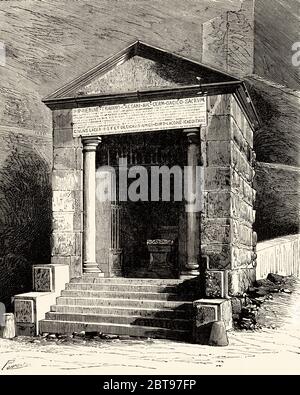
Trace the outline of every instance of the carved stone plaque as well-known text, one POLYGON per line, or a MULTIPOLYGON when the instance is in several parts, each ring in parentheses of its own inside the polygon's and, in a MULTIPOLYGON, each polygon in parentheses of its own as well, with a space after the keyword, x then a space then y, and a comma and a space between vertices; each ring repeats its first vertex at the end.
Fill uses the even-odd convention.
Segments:
POLYGON ((162 100, 157 100, 141 102, 110 105, 105 105, 96 107, 76 108, 72 110, 73 118, 73 133, 74 137, 82 136, 103 135, 125 133, 140 132, 188 128, 206 126, 207 122, 206 97, 193 97, 191 98, 186 98, 162 100))
POLYGON ((33 270, 33 280, 34 290, 38 292, 50 292, 53 290, 52 279, 52 274, 51 267, 34 267, 33 270))
POLYGON ((16 299, 15 302, 15 318, 16 322, 25 323, 33 323, 35 322, 34 317, 34 304, 33 300, 20 299, 16 299))

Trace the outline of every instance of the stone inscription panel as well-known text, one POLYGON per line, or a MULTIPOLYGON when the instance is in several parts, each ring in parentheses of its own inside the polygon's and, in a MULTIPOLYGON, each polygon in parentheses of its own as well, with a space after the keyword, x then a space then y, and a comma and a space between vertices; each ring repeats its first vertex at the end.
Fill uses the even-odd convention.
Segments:
POLYGON ((39 292, 51 292, 53 291, 52 278, 52 274, 51 267, 47 268, 43 267, 34 267, 33 270, 33 281, 34 291, 39 292))
POLYGON ((17 323, 34 323, 34 307, 33 300, 26 300, 16 299, 15 302, 15 318, 17 323))
POLYGON ((194 97, 192 98, 186 98, 163 100, 155 100, 151 101, 99 106, 95 107, 77 108, 72 110, 73 116, 73 137, 126 133, 176 129, 207 126, 206 97, 194 97))

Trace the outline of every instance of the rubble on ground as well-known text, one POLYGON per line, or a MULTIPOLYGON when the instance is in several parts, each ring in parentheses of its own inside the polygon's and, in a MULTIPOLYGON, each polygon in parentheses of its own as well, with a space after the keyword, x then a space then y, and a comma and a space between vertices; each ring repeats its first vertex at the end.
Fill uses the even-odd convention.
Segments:
POLYGON ((75 332, 67 334, 49 333, 44 333, 38 336, 31 338, 24 336, 18 336, 11 340, 22 342, 28 342, 33 343, 39 345, 45 345, 50 343, 57 344, 72 344, 89 345, 92 343, 95 345, 100 344, 104 342, 118 342, 122 341, 139 342, 154 342, 154 339, 150 338, 141 338, 137 337, 133 338, 128 335, 120 335, 106 334, 101 332, 95 331, 83 331, 79 332, 75 332))
POLYGON ((274 294, 282 293, 291 294, 292 292, 292 286, 294 279, 292 276, 285 276, 269 273, 266 279, 261 279, 256 281, 253 286, 248 289, 247 293, 244 294, 242 298, 234 298, 232 302, 234 326, 236 329, 253 330, 261 329, 261 326, 257 320, 258 313, 264 303, 268 300, 273 299, 274 294))

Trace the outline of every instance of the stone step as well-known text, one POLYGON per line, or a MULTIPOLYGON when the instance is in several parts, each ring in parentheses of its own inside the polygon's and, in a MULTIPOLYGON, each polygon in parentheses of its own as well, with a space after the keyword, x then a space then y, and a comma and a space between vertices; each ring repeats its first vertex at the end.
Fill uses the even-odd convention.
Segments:
POLYGON ((174 286, 182 283, 186 280, 176 279, 163 279, 141 278, 130 278, 120 277, 108 278, 100 277, 86 276, 82 275, 84 276, 74 278, 70 280, 70 283, 97 283, 120 284, 143 285, 147 285, 168 286, 166 285, 174 286))
POLYGON ((106 291, 74 290, 70 290, 68 289, 61 292, 61 296, 68 297, 84 297, 102 299, 119 299, 121 298, 125 300, 135 299, 140 300, 150 300, 154 301, 161 300, 172 301, 181 300, 193 300, 193 297, 190 295, 179 295, 175 293, 167 293, 133 292, 106 291))
POLYGON ((68 321, 48 320, 46 319, 39 322, 40 333, 52 333, 69 334, 82 331, 89 332, 97 331, 106 334, 141 337, 160 338, 186 341, 190 341, 191 334, 190 330, 177 330, 155 327, 133 325, 110 323, 79 322, 73 321, 68 321))
POLYGON ((51 312, 65 313, 78 314, 88 314, 108 315, 120 315, 129 316, 134 315, 142 317, 154 317, 158 318, 181 319, 189 319, 191 316, 191 310, 187 308, 181 307, 173 309, 164 308, 158 309, 153 308, 125 307, 107 306, 109 307, 70 305, 52 305, 51 308, 51 312))
POLYGON ((130 292, 165 293, 176 293, 177 285, 168 285, 146 284, 134 284, 130 283, 126 284, 120 283, 87 283, 73 282, 66 285, 66 290, 82 290, 105 291, 130 292))
POLYGON ((128 307, 143 308, 166 309, 172 309, 176 308, 185 309, 192 309, 192 302, 180 301, 149 300, 132 299, 116 298, 102 298, 80 297, 77 295, 73 297, 69 296, 62 296, 57 298, 56 305, 91 306, 102 306, 107 308, 111 306, 118 307, 128 307))
POLYGON ((175 319, 152 317, 142 317, 138 315, 133 315, 129 316, 106 314, 108 315, 100 314, 102 315, 94 314, 87 314, 69 313, 48 312, 46 315, 46 320, 65 321, 85 322, 102 323, 107 323, 133 325, 155 327, 171 329, 178 330, 191 330, 191 322, 186 319, 175 319))

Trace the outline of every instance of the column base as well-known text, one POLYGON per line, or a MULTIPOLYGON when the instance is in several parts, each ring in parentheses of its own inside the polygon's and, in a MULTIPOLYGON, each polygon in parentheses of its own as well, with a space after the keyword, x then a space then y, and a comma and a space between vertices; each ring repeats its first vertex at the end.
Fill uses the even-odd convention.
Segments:
POLYGON ((83 275, 95 276, 100 277, 104 277, 104 273, 99 269, 97 263, 95 262, 84 262, 83 267, 83 275))
POLYGON ((197 274, 180 274, 179 278, 182 280, 194 279, 194 278, 198 277, 199 273, 197 274))
POLYGON ((109 254, 109 277, 122 277, 122 250, 120 249, 110 249, 109 254))
POLYGON ((200 271, 195 268, 191 269, 187 269, 183 270, 180 274, 180 279, 189 279, 194 278, 200 275, 200 271))

